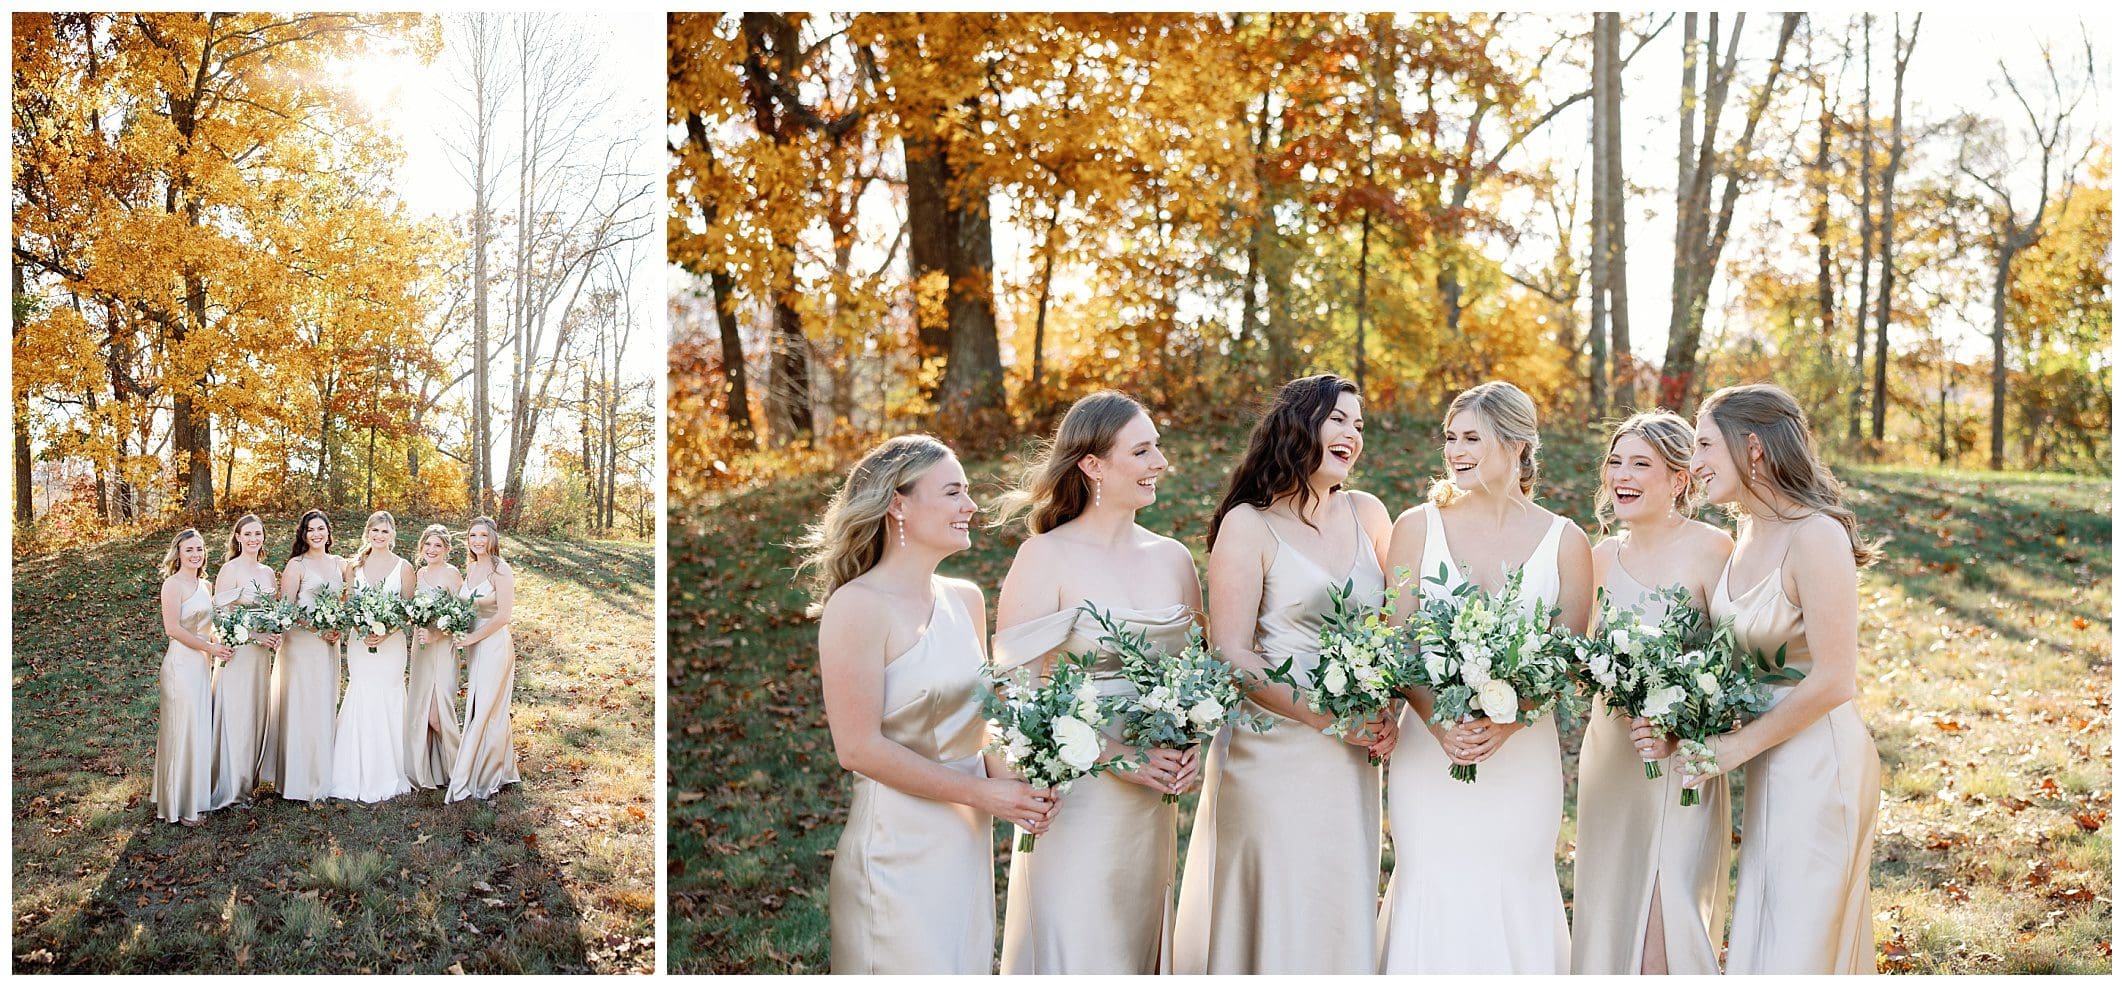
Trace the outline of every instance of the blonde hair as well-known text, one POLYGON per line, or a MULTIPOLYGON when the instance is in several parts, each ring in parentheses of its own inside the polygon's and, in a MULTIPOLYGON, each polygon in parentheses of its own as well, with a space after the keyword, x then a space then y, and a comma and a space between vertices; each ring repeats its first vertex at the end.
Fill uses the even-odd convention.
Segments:
POLYGON ((953 456, 952 450, 938 439, 922 433, 890 437, 857 461, 817 522, 809 526, 796 547, 807 552, 797 571, 812 570, 812 602, 806 613, 818 617, 832 592, 875 566, 882 557, 886 534, 884 521, 894 495, 906 492, 916 478, 933 466, 953 456))
POLYGON ((1863 540, 1857 531, 1855 514, 1841 503, 1841 485, 1819 459, 1810 425, 1802 408, 1788 392, 1771 384, 1749 384, 1723 388, 1706 399, 1699 411, 1717 426, 1737 464, 1740 485, 1766 504, 1775 503, 1756 482, 1800 504, 1806 513, 1818 512, 1835 520, 1846 529, 1856 565, 1863 568, 1882 558, 1877 543, 1863 540), (1750 434, 1755 437, 1762 453, 1760 477, 1748 460, 1750 434))
MULTIPOLYGON (((1518 387, 1506 381, 1489 381, 1463 391, 1449 405, 1442 419, 1448 423, 1461 412, 1473 412, 1495 431, 1498 439, 1504 443, 1524 443, 1518 458, 1518 480, 1521 493, 1530 495, 1539 473, 1538 452, 1540 445, 1536 407, 1530 397, 1518 387)), ((1428 493, 1429 500, 1440 506, 1449 505, 1466 493, 1453 484, 1449 476, 1434 482, 1428 493)))
POLYGON ((432 523, 424 528, 416 542, 416 546, 423 546, 430 536, 439 536, 445 547, 445 561, 454 550, 454 544, 453 537, 448 527, 439 523, 432 523))
POLYGON ((161 572, 165 577, 177 574, 181 567, 180 548, 189 539, 197 538, 204 542, 204 538, 196 528, 186 528, 177 533, 167 550, 161 564, 161 572))
POLYGON ((366 536, 367 530, 381 520, 389 527, 395 544, 396 528, 395 519, 389 511, 376 511, 369 516, 364 526, 362 545, 353 556, 351 565, 358 568, 362 566, 374 547, 366 536))
POLYGON ((467 566, 480 558, 472 550, 469 535, 472 529, 482 527, 486 529, 489 542, 489 554, 496 571, 505 571, 505 560, 499 536, 498 525, 491 517, 482 515, 470 520, 467 529, 467 566))
POLYGON ((1102 458, 1112 450, 1119 431, 1146 411, 1140 403, 1120 392, 1109 390, 1088 395, 1075 402, 1026 468, 1018 485, 1000 498, 998 515, 990 526, 1002 527, 1024 514, 1029 533, 1038 535, 1080 516, 1094 500, 1093 484, 1078 464, 1086 454, 1102 458))
MULTIPOLYGON (((253 512, 240 517, 231 529, 227 545, 227 553, 225 561, 232 561, 243 555, 239 539, 240 533, 246 525, 256 523, 260 525, 263 535, 263 523, 261 518, 253 512)), ((261 556, 263 551, 263 540, 261 540, 261 556)))
MULTIPOLYGON (((1632 415, 1615 426, 1607 443, 1606 455, 1613 455, 1616 446, 1623 437, 1636 436, 1650 445, 1670 472, 1678 471, 1684 474, 1684 483, 1673 499, 1673 508, 1687 518, 1701 505, 1702 485, 1690 468, 1695 442, 1695 430, 1688 421, 1664 408, 1632 415)), ((1610 530, 1615 519, 1615 503, 1611 479, 1603 461, 1594 511, 1603 531, 1610 530)))

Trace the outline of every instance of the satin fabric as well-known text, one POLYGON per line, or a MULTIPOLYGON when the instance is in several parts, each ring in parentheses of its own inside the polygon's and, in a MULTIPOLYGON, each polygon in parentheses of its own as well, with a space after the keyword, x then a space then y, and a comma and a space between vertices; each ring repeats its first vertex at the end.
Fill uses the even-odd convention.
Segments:
MULTIPOLYGON (((1395 847, 1395 867, 1378 920, 1381 973, 1476 973, 1559 974, 1568 971, 1571 942, 1554 864, 1564 807, 1561 755, 1554 717, 1544 716, 1510 736, 1478 768, 1477 781, 1468 784, 1449 777, 1450 761, 1412 704, 1402 712, 1401 735, 1388 769, 1388 820, 1395 847)), ((1523 566, 1522 598, 1525 606, 1554 606, 1561 589, 1556 557, 1567 521, 1558 516, 1523 566)), ((1419 582, 1425 596, 1444 594, 1464 580, 1453 558, 1436 505, 1426 503, 1427 530, 1420 577, 1447 568, 1448 585, 1419 582)))
MULTIPOLYGON (((1844 703, 1782 743, 1758 755, 1740 768, 1746 775, 1733 922, 1725 969, 1729 973, 1876 973, 1869 877, 1880 777, 1879 755, 1853 701, 1844 703)), ((1743 652, 1768 657, 1785 646, 1787 666, 1807 673, 1813 669, 1802 611, 1783 595, 1781 565, 1762 582, 1735 598, 1729 595, 1730 563, 1712 598, 1712 616, 1733 618, 1736 640, 1743 652)), ((1774 702, 1790 694, 1790 686, 1772 687, 1774 702)))
MULTIPOLYGON (((467 692, 462 739, 448 776, 447 803, 469 798, 490 799, 504 784, 521 783, 511 734, 510 709, 515 660, 510 629, 505 627, 467 649, 467 692)), ((478 587, 461 587, 459 595, 473 597, 477 616, 473 632, 483 629, 498 615, 498 604, 490 580, 478 587)))
MULTIPOLYGON (((1147 974, 1170 972, 1174 880, 1177 861, 1178 806, 1166 804, 1158 792, 1109 774, 1079 779, 1062 798, 1063 808, 1031 854, 1013 853, 1009 874, 1001 969, 1004 974, 1094 973, 1147 974)), ((1101 696, 1135 695, 1138 691, 1122 676, 1119 655, 1098 641, 1106 632, 1083 611, 1071 608, 998 632, 994 642, 995 663, 1002 670, 1036 662, 1052 653, 1097 654, 1090 675, 1101 696)), ((1152 645, 1174 655, 1186 647, 1193 622, 1188 608, 1178 604, 1158 610, 1113 609, 1110 616, 1128 632, 1147 634, 1152 645)), ((1104 731, 1112 741, 1120 741, 1122 725, 1117 715, 1104 731)))
MULTIPOLYGON (((1584 974, 1634 974, 1641 971, 1654 887, 1659 888, 1666 968, 1672 974, 1718 974, 1718 937, 1723 935, 1731 854, 1730 786, 1724 776, 1700 786, 1701 804, 1681 807, 1682 775, 1678 757, 1664 761, 1662 778, 1645 779, 1643 763, 1630 740, 1629 719, 1595 704, 1581 752, 1572 924, 1572 972, 1584 974)), ((1609 564, 1608 596, 1619 609, 1643 606, 1641 621, 1654 627, 1665 616, 1665 602, 1631 575, 1618 559, 1609 564)))
MULTIPOLYGON (((1175 968, 1179 973, 1374 973, 1373 929, 1377 906, 1380 854, 1380 774, 1363 749, 1249 703, 1250 712, 1270 717, 1275 725, 1265 733, 1226 730, 1211 749, 1186 861, 1175 927, 1175 968)), ((1347 573, 1333 574, 1280 539, 1264 578, 1254 648, 1272 663, 1290 657, 1299 681, 1318 663, 1319 628, 1330 606, 1329 588, 1351 581, 1355 602, 1377 606, 1386 585, 1372 543, 1348 505, 1358 536, 1356 557, 1347 573)))
MULTIPOLYGON (((221 808, 248 797, 259 781, 266 729, 271 707, 271 676, 275 652, 259 644, 236 645, 233 656, 215 672, 212 685, 213 709, 212 808, 221 808)), ((217 609, 253 606, 268 595, 258 583, 247 583, 214 597, 217 609)))
MULTIPOLYGON (((995 939, 992 817, 972 807, 912 796, 855 773, 850 813, 839 840, 829 882, 830 968, 834 974, 985 974, 991 972, 995 939)), ((933 579, 934 603, 924 635, 885 667, 881 733, 887 739, 955 771, 986 778, 981 751, 987 733, 978 697, 985 684, 982 650, 976 625, 955 588, 933 579)))
MULTIPOLYGON (((406 701, 407 634, 397 630, 385 636, 372 651, 359 631, 353 631, 346 639, 347 683, 334 734, 332 780, 327 792, 331 797, 368 803, 381 802, 409 791, 402 735, 406 701)), ((405 563, 400 559, 378 585, 397 590, 402 586, 400 574, 405 563)), ((357 589, 365 590, 372 586, 358 566, 353 579, 357 589)))
POLYGON ((425 645, 412 645, 403 730, 405 767, 409 782, 415 787, 427 789, 446 786, 461 743, 462 731, 457 718, 458 666, 456 644, 449 636, 430 631, 434 639, 425 645))
MULTIPOLYGON (((312 630, 299 626, 288 630, 270 679, 272 708, 261 771, 265 780, 274 784, 285 799, 314 800, 327 797, 334 758, 335 715, 340 685, 340 645, 330 644, 312 630)), ((300 567, 296 601, 306 607, 320 594, 339 595, 343 586, 337 557, 328 557, 329 576, 317 576, 301 558, 290 562, 300 567)))
MULTIPOLYGON (((212 718, 212 661, 208 655, 171 639, 160 670, 158 739, 151 790, 157 818, 172 822, 187 822, 200 819, 212 806, 213 723, 212 718)), ((211 595, 203 582, 180 606, 179 624, 202 638, 209 634, 213 608, 211 595)))

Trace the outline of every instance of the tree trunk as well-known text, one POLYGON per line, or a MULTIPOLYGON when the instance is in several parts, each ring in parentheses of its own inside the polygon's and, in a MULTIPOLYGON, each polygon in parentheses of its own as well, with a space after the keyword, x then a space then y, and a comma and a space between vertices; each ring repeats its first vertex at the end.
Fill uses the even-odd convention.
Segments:
MULTIPOLYGON (((962 435, 981 435, 1002 424, 1005 405, 992 289, 993 251, 986 189, 958 174, 949 147, 939 140, 902 137, 907 174, 911 256, 917 285, 941 274, 946 288, 943 325, 935 327, 933 312, 921 315, 924 350, 941 339, 945 365, 936 396, 940 413, 962 435)), ((977 112, 977 100, 969 98, 965 108, 977 112)))
POLYGON ((1045 387, 1045 333, 1048 310, 1050 306, 1055 247, 1054 243, 1061 205, 1058 200, 1049 217, 1041 248, 1042 264, 1034 330, 1030 404, 1036 413, 1044 413, 1048 406, 1045 387))
MULTIPOLYGON (((27 393, 18 390, 15 396, 11 423, 14 440, 15 488, 14 520, 18 529, 30 525, 34 519, 33 486, 34 463, 32 454, 28 421, 27 393)), ((12 308, 25 296, 23 266, 19 259, 14 259, 11 270, 11 310, 19 314, 19 308, 12 308)), ((13 334, 19 339, 21 327, 13 324, 13 334)))
POLYGON ((1835 299, 1830 231, 1830 172, 1834 117, 1827 80, 1820 80, 1819 85, 1818 143, 1811 179, 1816 197, 1814 220, 1810 231, 1816 240, 1817 277, 1816 295, 1821 353, 1832 353, 1835 339, 1835 299))
POLYGON ((1873 120, 1871 116, 1871 31, 1873 16, 1867 13, 1862 19, 1862 64, 1863 68, 1861 125, 1860 176, 1861 202, 1859 214, 1862 245, 1855 316, 1853 383, 1848 399, 1849 411, 1848 437, 1855 446, 1862 437, 1866 368, 1868 301, 1871 297, 1870 278, 1873 261, 1873 241, 1874 225, 1872 199, 1873 120))
POLYGON ((1621 64, 1620 35, 1621 13, 1596 14, 1600 39, 1595 51, 1605 50, 1604 64, 1598 69, 1595 113, 1605 117, 1602 154, 1605 158, 1606 193, 1593 208, 1602 212, 1607 254, 1603 272, 1609 324, 1610 375, 1615 404, 1624 409, 1635 409, 1635 371, 1628 310, 1626 227, 1626 183, 1621 154, 1621 64))
MULTIPOLYGON (((797 243, 771 243, 772 331, 767 400, 770 437, 779 444, 811 438, 813 423, 809 349, 794 301, 797 243)), ((795 25, 784 16, 745 13, 742 20, 748 49, 745 61, 745 93, 756 130, 778 146, 790 143, 789 123, 776 108, 774 90, 779 83, 769 63, 786 70, 794 60, 798 42, 795 25)))
MULTIPOLYGON (((1240 331, 1242 340, 1252 346, 1267 346, 1259 296, 1265 238, 1272 219, 1269 213, 1269 192, 1265 152, 1271 129, 1270 92, 1263 91, 1259 121, 1253 124, 1252 173, 1255 185, 1255 207, 1251 220, 1246 251, 1240 331)), ((1234 346, 1234 356, 1238 356, 1243 348, 1234 346)))
POLYGON ((1871 436, 1877 448, 1884 440, 1887 401, 1888 328, 1891 315, 1891 294, 1895 279, 1894 257, 1895 245, 1895 188, 1904 150, 1902 130, 1904 78, 1922 18, 1920 13, 1906 45, 1897 20, 1891 130, 1888 159, 1882 178, 1882 196, 1879 240, 1881 276, 1875 321, 1876 332, 1871 436))
POLYGON ((758 448, 758 437, 752 425, 746 371, 738 321, 735 280, 726 270, 720 268, 709 273, 713 317, 716 322, 720 342, 721 360, 726 382, 725 405, 726 418, 735 434, 746 447, 758 448))
MULTIPOLYGON (((1749 106, 1743 132, 1728 154, 1716 154, 1717 121, 1737 65, 1737 47, 1746 15, 1737 15, 1723 67, 1713 67, 1705 101, 1704 137, 1689 175, 1691 183, 1680 191, 1677 232, 1684 248, 1676 253, 1675 295, 1680 304, 1673 313, 1666 356, 1661 373, 1661 405, 1679 411, 1686 409, 1697 387, 1697 364, 1705 311, 1712 281, 1729 232, 1756 131, 1782 69, 1785 56, 1802 14, 1785 14, 1781 20, 1777 45, 1764 82, 1749 106), (1725 178, 1715 218, 1710 209, 1711 185, 1715 177, 1725 178)), ((1717 16, 1712 16, 1709 44, 1716 46, 1717 16)))
POLYGON ((1990 419, 1989 467, 1993 471, 2003 470, 2004 461, 2007 396, 2007 362, 2006 309, 2012 263, 2020 248, 2012 228, 2013 222, 2010 212, 2002 224, 2008 228, 2001 234, 2001 244, 1994 272, 1992 307, 1992 403, 1990 419))

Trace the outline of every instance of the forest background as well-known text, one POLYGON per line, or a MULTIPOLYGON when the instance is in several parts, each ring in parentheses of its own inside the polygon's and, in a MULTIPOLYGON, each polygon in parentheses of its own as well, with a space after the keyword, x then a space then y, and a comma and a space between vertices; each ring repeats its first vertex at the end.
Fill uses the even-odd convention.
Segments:
POLYGON ((659 19, 544 15, 188 14, 14 13, 12 328, 13 515, 19 552, 62 546, 219 511, 386 508, 460 518, 491 513, 507 529, 648 539, 655 529, 657 384, 662 372, 653 73, 638 68, 659 37, 659 19))

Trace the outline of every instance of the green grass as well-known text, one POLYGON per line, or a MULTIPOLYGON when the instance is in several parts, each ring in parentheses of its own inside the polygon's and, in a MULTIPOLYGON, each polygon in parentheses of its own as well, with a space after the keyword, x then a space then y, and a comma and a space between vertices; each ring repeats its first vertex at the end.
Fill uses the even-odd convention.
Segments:
MULTIPOLYGON (((417 792, 373 806, 334 801, 310 806, 269 796, 212 813, 197 830, 155 822, 149 798, 157 717, 157 680, 163 649, 155 572, 170 531, 14 562, 14 972, 160 973, 165 972, 514 973, 644 973, 654 971, 654 552, 648 543, 508 537, 504 546, 519 577, 512 633, 519 657, 511 717, 524 781, 486 802, 443 803, 440 791, 417 792)), ((400 518, 402 553, 428 519, 400 518)), ((268 517, 268 532, 292 532, 294 517, 268 517)))
MULTIPOLYGON (((2110 484, 2098 478, 1852 467, 1839 468, 1866 534, 1887 537, 1888 560, 1862 576, 1861 707, 1885 761, 1872 879, 1883 970, 1940 973, 2105 972, 2110 968, 2110 484)), ((814 472, 672 510, 669 563, 670 969, 687 973, 818 973, 827 967, 826 885, 849 786, 833 755, 815 678, 815 635, 787 546, 826 503, 837 477, 814 472)), ((1142 522, 1201 551, 1207 515, 1245 436, 1234 427, 1168 431, 1165 444, 1173 466, 1142 522)), ((1353 482, 1398 511, 1417 502, 1440 466, 1428 422, 1372 420, 1366 455, 1353 482)), ((1591 519, 1599 435, 1589 426, 1545 435, 1543 503, 1584 523, 1591 519)), ((993 596, 1020 538, 1018 532, 981 531, 974 550, 945 561, 943 572, 975 580, 993 596)), ((972 461, 967 471, 991 496, 1008 475, 999 461, 972 461)), ((1577 732, 1564 735, 1567 813, 1575 813, 1577 732)), ((1568 897, 1574 818, 1565 818, 1557 868, 1568 897)))

